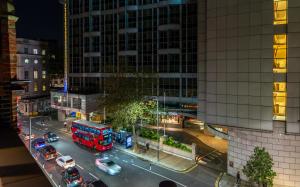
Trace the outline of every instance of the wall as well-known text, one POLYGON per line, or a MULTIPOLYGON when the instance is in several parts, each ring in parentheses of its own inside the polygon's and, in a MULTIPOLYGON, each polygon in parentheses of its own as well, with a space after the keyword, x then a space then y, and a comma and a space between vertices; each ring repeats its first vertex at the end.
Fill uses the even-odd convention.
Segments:
MULTIPOLYGON (((285 127, 284 123, 280 122, 274 123, 274 128, 273 132, 263 132, 244 130, 246 129, 231 128, 228 130, 229 136, 228 163, 228 173, 236 177, 237 170, 242 171, 243 166, 245 165, 250 156, 253 152, 255 146, 260 146, 265 147, 272 157, 274 162, 274 166, 273 168, 277 175, 274 180, 274 184, 279 185, 283 185, 296 187, 300 187, 300 135, 285 135, 285 127), (229 164, 230 161, 232 161, 234 165, 230 168, 229 164)), ((240 176, 244 179, 246 179, 244 175, 240 176)))

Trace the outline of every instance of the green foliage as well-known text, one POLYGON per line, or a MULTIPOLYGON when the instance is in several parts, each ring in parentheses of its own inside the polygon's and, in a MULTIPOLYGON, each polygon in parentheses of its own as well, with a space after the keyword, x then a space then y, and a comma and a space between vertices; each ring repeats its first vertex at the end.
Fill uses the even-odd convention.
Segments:
POLYGON ((265 149, 266 148, 255 147, 254 152, 250 157, 243 169, 243 173, 247 176, 250 181, 255 182, 258 184, 268 184, 268 186, 273 186, 273 180, 276 175, 276 174, 272 169, 273 164, 274 164, 272 159, 270 155, 265 149))
POLYGON ((158 133, 156 131, 145 128, 142 128, 140 134, 141 137, 152 140, 156 140, 156 141, 158 140, 160 136, 156 134, 158 133))
POLYGON ((173 137, 168 137, 163 143, 166 145, 170 146, 183 150, 183 151, 192 152, 192 150, 185 145, 177 141, 175 141, 173 137))

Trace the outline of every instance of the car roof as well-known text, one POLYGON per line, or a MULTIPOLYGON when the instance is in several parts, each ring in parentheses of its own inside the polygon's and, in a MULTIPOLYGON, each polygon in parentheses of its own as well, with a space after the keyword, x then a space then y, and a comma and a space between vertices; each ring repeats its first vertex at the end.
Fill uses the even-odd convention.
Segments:
POLYGON ((72 158, 72 157, 68 155, 66 156, 59 157, 62 159, 66 161, 67 160, 73 159, 72 158))
POLYGON ((70 167, 66 169, 66 172, 69 173, 75 173, 73 172, 79 173, 79 171, 77 170, 78 169, 74 167, 70 167))

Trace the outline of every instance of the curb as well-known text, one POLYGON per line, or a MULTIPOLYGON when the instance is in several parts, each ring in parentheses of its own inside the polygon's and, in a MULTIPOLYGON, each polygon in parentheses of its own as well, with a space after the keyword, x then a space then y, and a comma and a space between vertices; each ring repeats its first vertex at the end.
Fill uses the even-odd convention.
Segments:
POLYGON ((144 161, 148 161, 155 165, 163 168, 169 170, 179 173, 187 173, 191 171, 197 167, 198 165, 199 164, 194 164, 194 165, 188 168, 181 170, 174 169, 166 166, 157 162, 146 159, 143 157, 139 155, 133 153, 129 151, 123 150, 125 149, 118 147, 120 146, 113 146, 117 149, 121 151, 131 155, 139 158, 140 159, 144 161))
POLYGON ((219 187, 219 184, 224 174, 224 172, 221 172, 217 178, 215 182, 215 183, 214 187, 219 187))

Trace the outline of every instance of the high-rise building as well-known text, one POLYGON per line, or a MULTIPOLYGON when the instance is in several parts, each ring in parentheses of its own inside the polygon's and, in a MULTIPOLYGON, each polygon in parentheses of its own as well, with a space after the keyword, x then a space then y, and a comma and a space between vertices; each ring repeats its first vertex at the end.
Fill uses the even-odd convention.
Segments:
POLYGON ((217 125, 228 128, 229 147, 228 152, 228 172, 235 177, 237 170, 241 172, 255 146, 265 147, 274 160, 274 169, 277 173, 274 183, 278 185, 295 186, 300 186, 300 122, 299 108, 300 102, 300 22, 300 1, 288 0, 245 0, 241 1, 235 0, 200 0, 198 6, 198 33, 199 37, 198 44, 198 85, 199 89, 198 118, 208 124, 217 125), (204 15, 204 21, 200 21, 204 15))
MULTIPOLYGON (((69 106, 68 111, 80 112, 83 118, 87 118, 92 109, 88 110, 83 107, 88 107, 89 94, 101 94, 105 93, 105 82, 111 76, 122 73, 129 77, 133 77, 137 74, 142 74, 142 82, 140 87, 147 96, 159 96, 161 100, 164 95, 166 96, 166 105, 170 108, 180 109, 186 115, 196 118, 196 107, 190 107, 197 105, 197 0, 179 1, 167 1, 149 0, 145 1, 131 0, 108 0, 104 1, 94 0, 74 0, 72 1, 66 1, 67 7, 67 35, 68 47, 66 59, 68 59, 68 96, 71 102, 64 102, 71 104, 74 99, 82 105, 82 107, 75 107, 69 106), (80 97, 84 97, 83 101, 80 97)), ((59 101, 67 100, 65 94, 61 93, 53 93, 53 106, 60 105, 59 101)))

